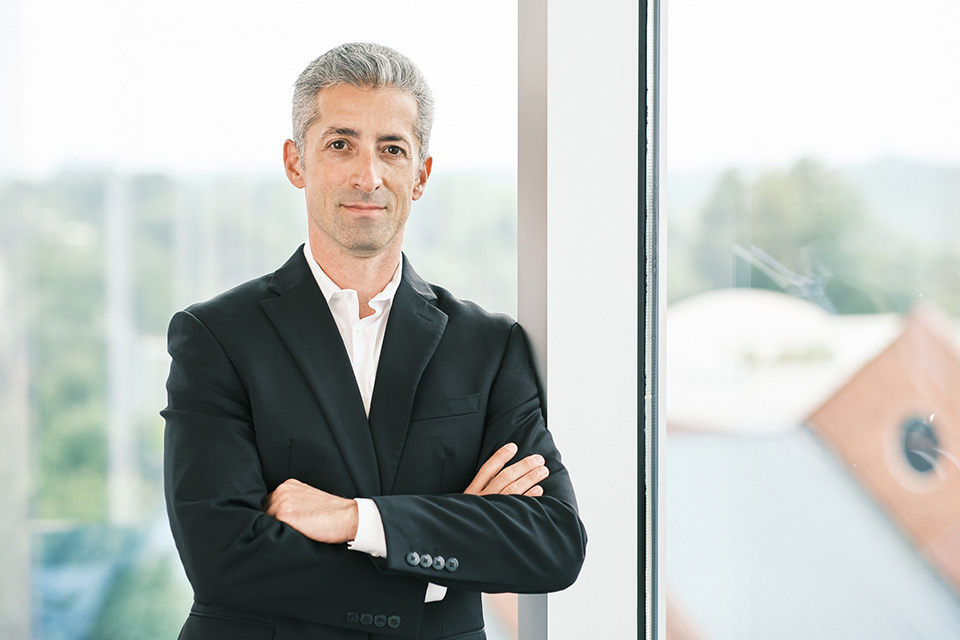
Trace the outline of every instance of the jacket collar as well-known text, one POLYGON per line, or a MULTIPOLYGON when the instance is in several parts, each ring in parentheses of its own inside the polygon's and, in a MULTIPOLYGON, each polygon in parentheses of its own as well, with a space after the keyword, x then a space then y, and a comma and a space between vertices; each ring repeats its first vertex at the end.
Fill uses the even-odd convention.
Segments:
POLYGON ((391 309, 384 338, 368 421, 348 356, 329 308, 309 269, 301 247, 272 277, 267 288, 278 295, 261 303, 315 393, 327 423, 334 436, 359 496, 388 495, 392 490, 404 445, 414 398, 422 374, 440 341, 448 318, 435 306, 436 296, 430 286, 417 274, 404 255, 402 278, 391 309))
POLYGON ((407 434, 413 403, 421 377, 443 335, 448 319, 447 315, 435 306, 437 298, 430 286, 415 272, 404 255, 403 262, 403 274, 388 319, 370 407, 369 421, 380 472, 381 490, 385 496, 392 493, 407 434))

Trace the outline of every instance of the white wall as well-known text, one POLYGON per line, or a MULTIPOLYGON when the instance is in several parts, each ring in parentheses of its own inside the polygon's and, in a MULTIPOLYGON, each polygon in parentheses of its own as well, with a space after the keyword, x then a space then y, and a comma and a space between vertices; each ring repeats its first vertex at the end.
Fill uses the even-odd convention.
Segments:
MULTIPOLYGON (((522 0, 520 12, 520 109, 519 234, 520 319, 532 334, 545 367, 549 423, 572 476, 589 538, 586 564, 577 583, 567 591, 548 596, 547 615, 550 640, 638 637, 638 472, 639 403, 638 392, 638 222, 640 217, 639 140, 639 68, 640 17, 638 3, 628 0, 585 3, 571 0, 522 0), (546 89, 531 81, 542 64, 546 66, 546 89), (537 33, 536 12, 547 13, 545 32, 537 33), (545 57, 535 50, 545 35, 545 57)), ((520 640, 536 638, 528 632, 520 640)))

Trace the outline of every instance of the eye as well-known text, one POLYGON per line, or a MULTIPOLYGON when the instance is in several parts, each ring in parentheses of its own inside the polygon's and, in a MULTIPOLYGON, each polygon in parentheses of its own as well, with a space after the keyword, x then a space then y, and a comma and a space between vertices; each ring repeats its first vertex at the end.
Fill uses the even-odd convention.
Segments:
POLYGON ((385 150, 387 153, 394 156, 405 155, 405 150, 398 146, 394 145, 390 145, 385 148, 385 150))
POLYGON ((331 142, 329 146, 336 150, 342 150, 346 149, 347 145, 346 146, 346 141, 342 140, 336 140, 331 142))

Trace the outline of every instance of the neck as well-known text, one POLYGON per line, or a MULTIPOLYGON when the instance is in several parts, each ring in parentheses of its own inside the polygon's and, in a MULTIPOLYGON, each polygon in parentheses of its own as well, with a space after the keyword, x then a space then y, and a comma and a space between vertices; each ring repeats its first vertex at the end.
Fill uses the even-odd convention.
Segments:
POLYGON ((310 247, 313 257, 324 272, 340 289, 351 289, 357 291, 361 318, 372 314, 373 310, 368 304, 371 299, 383 290, 393 277, 401 259, 401 247, 399 243, 392 245, 376 255, 368 256, 357 256, 341 250, 332 249, 320 238, 311 232, 310 239, 310 247))

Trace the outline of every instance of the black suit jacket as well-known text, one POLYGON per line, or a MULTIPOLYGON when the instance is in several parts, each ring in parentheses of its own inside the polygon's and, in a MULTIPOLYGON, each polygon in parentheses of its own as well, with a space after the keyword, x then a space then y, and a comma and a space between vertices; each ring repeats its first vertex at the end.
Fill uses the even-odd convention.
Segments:
POLYGON ((484 639, 479 592, 546 592, 565 588, 575 580, 584 557, 586 539, 570 481, 543 420, 537 382, 522 329, 506 317, 491 314, 421 280, 404 258, 402 279, 389 315, 368 420, 339 331, 300 249, 279 270, 174 315, 167 340, 172 361, 167 387, 164 477, 170 523, 196 602, 180 636, 185 639, 361 639, 376 634, 423 638, 484 639), (289 477, 347 498, 372 497, 382 513, 388 557, 379 560, 340 545, 319 544, 262 512, 263 498, 289 477), (518 443, 519 456, 542 453, 550 470, 543 497, 462 495, 481 464, 504 443, 518 443), (423 603, 428 581, 449 587, 441 603, 423 603))

